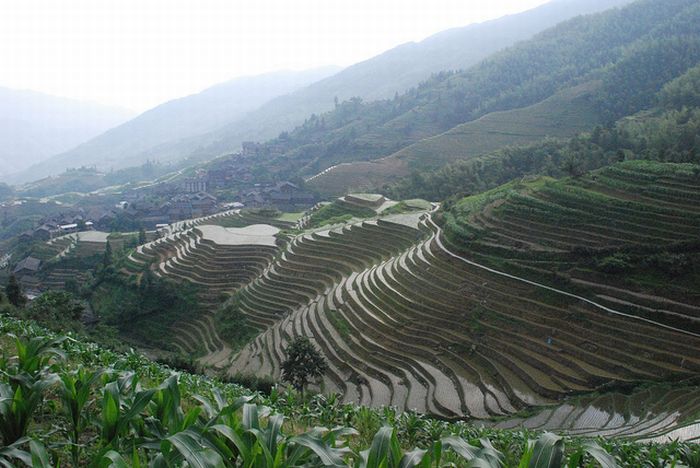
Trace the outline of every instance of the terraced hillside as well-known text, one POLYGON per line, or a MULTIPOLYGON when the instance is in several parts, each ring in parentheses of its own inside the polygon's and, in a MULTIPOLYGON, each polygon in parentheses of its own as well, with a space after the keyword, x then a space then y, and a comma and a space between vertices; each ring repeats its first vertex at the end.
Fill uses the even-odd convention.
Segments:
POLYGON ((548 137, 565 138, 590 129, 601 120, 593 105, 591 97, 599 86, 598 82, 590 82, 560 92, 537 104, 517 109, 490 113, 477 120, 459 125, 441 134, 419 141, 391 155, 372 161, 359 161, 337 165, 309 178, 306 183, 319 193, 338 195, 348 190, 374 190, 388 183, 410 175, 412 171, 435 169, 454 161, 471 159, 486 155, 504 147, 534 142, 548 137))
POLYGON ((700 335, 700 166, 632 161, 610 167, 581 178, 558 181, 541 179, 511 184, 479 196, 464 199, 446 215, 448 238, 475 259, 578 293, 609 307, 672 327, 682 328, 700 335))
MULTIPOLYGON (((254 323, 270 327, 238 355, 231 370, 266 373, 279 377, 284 345, 294 336, 311 336, 332 364, 323 382, 324 390, 340 392, 346 400, 375 405, 389 404, 447 416, 487 417, 512 413, 525 406, 547 404, 573 393, 591 392, 612 381, 625 382, 693 375, 700 371, 699 338, 676 332, 614 314, 581 301, 557 297, 539 287, 487 271, 456 256, 443 245, 440 229, 426 217, 413 230, 424 238, 399 254, 361 271, 344 275, 330 262, 326 267, 325 293, 313 297, 322 287, 309 292, 306 303, 287 313, 280 305, 282 296, 272 288, 266 288, 264 278, 251 283, 258 289, 246 288, 251 306, 244 309, 254 323), (270 304, 267 309, 254 305, 258 297, 270 304)), ((288 311, 299 302, 288 304, 288 311)))
MULTIPOLYGON (((549 270, 553 261, 574 268, 573 256, 567 263, 560 259, 568 235, 579 257, 623 252, 650 254, 667 249, 687 249, 692 258, 697 247, 698 223, 693 166, 634 163, 622 164, 580 180, 556 181, 541 179, 522 184, 529 192, 524 195, 516 184, 463 202, 447 214, 448 238, 432 218, 441 219, 443 215, 413 215, 416 222, 400 226, 405 243, 397 243, 390 217, 376 223, 376 242, 352 242, 350 236, 372 224, 363 222, 341 229, 308 234, 294 240, 281 258, 237 294, 239 307, 263 332, 234 358, 229 372, 268 374, 280 378, 285 345, 297 336, 310 336, 331 364, 320 388, 341 394, 346 401, 411 408, 447 417, 470 416, 480 418, 509 415, 530 406, 549 405, 570 397, 645 381, 672 381, 700 374, 700 335, 695 330, 697 305, 692 295, 664 298, 638 284, 628 289, 606 283, 605 295, 581 296, 575 274, 568 283, 549 270), (573 226, 557 222, 557 209, 534 210, 508 236, 492 227, 512 199, 535 199, 555 187, 565 187, 563 200, 595 186, 599 197, 587 197, 586 212, 571 212, 573 226), (351 263, 358 258, 353 248, 369 250, 398 248, 399 252, 372 255, 373 261, 351 263), (336 252, 327 258, 318 242, 336 243, 336 252), (493 252, 509 252, 513 258, 494 260, 493 252), (621 181, 632 174, 637 182, 629 186, 621 181), (632 222, 633 216, 641 216, 646 222, 632 222), (544 279, 526 273, 539 270, 544 279), (512 237, 530 239, 515 244, 512 237), (544 280, 557 279, 556 288, 544 280), (558 235, 566 225, 571 232, 558 235), (456 243, 467 253, 457 253, 456 243), (603 226, 618 234, 605 233, 603 226)), ((644 425, 630 420, 618 428, 621 435, 653 437, 687 422, 687 418, 700 420, 699 408, 690 405, 682 418, 666 416, 644 425)))
POLYGON ((423 234, 412 226, 417 225, 420 214, 407 214, 377 220, 363 221, 352 225, 312 231, 294 238, 279 258, 236 294, 236 305, 248 316, 250 323, 262 330, 272 325, 298 308, 312 303, 330 291, 345 278, 395 256, 416 242, 423 234))
POLYGON ((700 411, 700 386, 681 386, 657 385, 640 389, 628 394, 615 392, 577 399, 555 407, 545 409, 527 418, 514 418, 487 425, 500 429, 525 428, 533 430, 562 431, 581 436, 632 437, 655 442, 670 442, 677 440, 696 441, 700 439, 700 423, 697 418, 700 411))
POLYGON ((37 247, 33 251, 33 255, 45 262, 42 273, 41 287, 49 289, 63 289, 69 280, 74 280, 80 283, 86 278, 86 270, 90 263, 95 263, 104 253, 108 239, 113 250, 124 248, 127 240, 135 240, 135 236, 115 236, 105 232, 95 231, 85 231, 54 238, 37 247))
MULTIPOLYGON (((216 309, 226 297, 251 280, 269 264, 278 251, 276 236, 280 229, 268 224, 250 224, 267 218, 233 211, 172 225, 165 236, 138 247, 128 258, 124 273, 141 276, 147 268, 159 276, 177 281, 186 281, 199 287, 202 310, 202 314, 195 314, 188 320, 174 323, 171 328, 173 332, 173 345, 186 354, 203 354, 200 361, 209 365, 219 365, 231 355, 231 349, 218 335, 214 315, 216 309), (238 228, 223 227, 229 225, 246 226, 238 228)), ((275 224, 288 227, 292 223, 272 220, 275 224)))

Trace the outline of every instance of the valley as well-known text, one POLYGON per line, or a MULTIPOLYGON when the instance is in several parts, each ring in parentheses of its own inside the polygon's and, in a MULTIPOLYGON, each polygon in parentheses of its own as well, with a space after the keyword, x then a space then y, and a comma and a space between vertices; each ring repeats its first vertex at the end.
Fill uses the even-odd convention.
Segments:
MULTIPOLYGON (((700 371, 699 283, 690 278, 678 283, 672 263, 652 280, 637 274, 639 258, 660 262, 692 263, 697 255, 696 233, 700 223, 693 200, 700 192, 693 182, 697 166, 641 162, 620 163, 582 177, 561 180, 525 179, 464 200, 448 208, 415 201, 397 204, 379 196, 349 195, 336 201, 332 213, 346 210, 364 218, 327 218, 318 214, 331 205, 317 207, 297 222, 268 218, 238 209, 172 225, 161 237, 137 247, 120 262, 119 273, 142 283, 148 275, 196 286, 200 312, 160 326, 171 339, 151 342, 145 351, 198 356, 198 363, 224 375, 268 375, 280 380, 285 347, 299 336, 310 337, 330 364, 316 390, 339 394, 346 403, 411 410, 451 419, 511 418, 493 427, 515 424, 580 434, 611 434, 651 440, 672 432, 687 440, 696 438, 693 398, 675 397, 675 385, 659 392, 686 406, 659 406, 658 412, 613 414, 615 409, 585 395, 601 393, 615 402, 634 397, 640 384, 677 382, 694 396, 692 383, 700 371), (221 332, 226 316, 243 316, 247 343, 221 332), (576 415, 576 404, 604 412, 590 423, 576 415), (514 419, 521 411, 550 407, 531 419, 514 419), (415 207, 394 215, 392 207, 415 207), (616 266, 615 259, 623 259, 630 265, 616 266)), ((100 245, 97 234, 48 242, 56 256, 84 256, 100 245)), ((52 269, 47 285, 57 287, 68 270, 52 269)))
MULTIPOLYGON (((312 14, 290 1, 272 7, 262 0, 259 5, 172 2, 172 14, 156 6, 145 15, 148 32, 124 59, 159 54, 153 64, 139 63, 138 71, 110 67, 115 90, 89 66, 70 79, 110 101, 161 102, 129 120, 118 109, 0 87, 0 220, 0 466, 133 468, 312 467, 399 468, 480 467, 487 468, 700 467, 700 4, 695 0, 548 0, 531 8, 500 5, 506 15, 478 22, 482 9, 437 0, 435 6, 418 5, 389 16, 377 5, 314 6, 312 14), (413 26, 438 19, 443 30, 413 26), (150 37, 154 30, 170 41, 167 48, 150 37), (330 46, 332 59, 343 66, 321 64, 330 46), (399 44, 397 27, 414 41, 399 44), (432 13, 453 12, 450 22, 432 13)), ((65 46, 66 32, 49 31, 78 64, 83 41, 92 43, 94 32, 78 30, 81 45, 65 46)), ((93 43, 108 52, 129 49, 129 43, 112 30, 93 43)), ((108 14, 132 28, 140 6, 121 4, 108 14)), ((80 6, 108 30, 102 10, 92 3, 80 6)), ((55 18, 75 19, 56 9, 55 18)))

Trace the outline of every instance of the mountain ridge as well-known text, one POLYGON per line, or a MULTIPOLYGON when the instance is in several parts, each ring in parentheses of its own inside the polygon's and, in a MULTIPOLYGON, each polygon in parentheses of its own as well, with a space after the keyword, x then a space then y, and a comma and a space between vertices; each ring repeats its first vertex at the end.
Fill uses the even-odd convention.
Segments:
MULTIPOLYGON (((292 93, 281 95, 207 133, 200 135, 182 135, 178 138, 160 142, 138 153, 141 160, 131 154, 132 164, 142 163, 144 158, 165 161, 190 158, 197 160, 211 159, 238 150, 242 142, 248 140, 261 141, 275 137, 280 131, 289 130, 311 116, 332 109, 336 98, 341 101, 357 95, 369 100, 385 98, 417 85, 432 74, 448 69, 461 69, 471 66, 489 55, 573 16, 626 4, 632 0, 557 0, 531 10, 485 22, 439 32, 419 42, 403 44, 292 93)), ((114 148, 92 142, 88 145, 58 156, 53 161, 60 161, 65 168, 83 165, 104 165, 104 158, 114 162, 114 148)), ((33 173, 24 175, 25 179, 46 176, 52 170, 48 167, 35 167, 33 173)))

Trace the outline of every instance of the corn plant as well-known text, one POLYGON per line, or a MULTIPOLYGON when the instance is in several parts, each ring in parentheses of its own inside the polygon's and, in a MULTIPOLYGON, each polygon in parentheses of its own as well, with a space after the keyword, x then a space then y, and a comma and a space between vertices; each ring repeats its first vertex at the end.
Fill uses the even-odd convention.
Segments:
POLYGON ((48 454, 44 446, 39 442, 29 439, 25 437, 16 441, 12 444, 0 448, 0 467, 7 468, 13 468, 15 465, 15 461, 19 461, 30 467, 37 468, 51 468, 48 454), (27 451, 21 447, 28 444, 31 451, 27 451))
POLYGON ((141 421, 141 413, 148 404, 155 393, 155 389, 142 390, 134 373, 123 373, 117 379, 109 382, 103 388, 102 409, 99 423, 101 431, 101 440, 106 449, 118 449, 121 444, 121 439, 128 431, 132 427, 141 421))
POLYGON ((68 426, 66 430, 71 449, 71 457, 74 465, 78 466, 80 462, 81 449, 80 440, 81 435, 86 428, 89 422, 86 414, 88 407, 93 404, 95 400, 90 398, 93 387, 99 380, 102 374, 101 370, 90 372, 81 367, 72 372, 67 372, 60 375, 59 390, 59 394, 61 399, 63 412, 68 422, 68 426))
POLYGON ((543 433, 536 441, 532 441, 528 444, 528 448, 523 455, 518 468, 559 468, 565 466, 572 468, 580 466, 586 454, 590 455, 604 468, 613 468, 617 466, 615 459, 595 442, 587 442, 569 457, 569 462, 565 464, 565 460, 564 441, 562 437, 552 433, 543 433))
MULTIPOLYGON (((0 449, 0 468, 21 465, 48 467, 51 461, 42 444, 27 437, 27 428, 38 412, 18 404, 17 388, 22 399, 32 391, 32 384, 54 379, 61 412, 51 415, 53 428, 46 432, 45 424, 37 424, 31 434, 49 445, 60 466, 129 467, 218 467, 239 466, 255 468, 342 466, 357 468, 398 468, 455 466, 540 468, 615 467, 618 460, 624 466, 698 466, 700 451, 690 443, 648 444, 610 439, 599 440, 603 447, 590 441, 565 439, 553 434, 533 435, 527 432, 481 429, 464 422, 450 423, 408 413, 398 414, 392 409, 378 410, 341 404, 335 398, 313 397, 303 401, 294 393, 278 394, 273 401, 258 394, 241 395, 241 388, 222 385, 199 376, 173 373, 144 359, 107 353, 101 356, 78 342, 64 341, 62 348, 71 351, 71 360, 93 358, 95 366, 114 365, 104 371, 68 370, 56 342, 26 339, 21 344, 22 356, 0 362, 5 393, 0 399, 1 424, 25 426, 22 435, 13 442, 5 442, 0 449), (152 389, 142 388, 138 375, 150 380, 157 379, 163 383, 152 389), (25 420, 19 424, 5 416, 21 412, 25 420), (93 423, 98 435, 89 439, 85 434, 93 423), (62 428, 66 441, 55 440, 62 428), (363 430, 361 434, 345 425, 352 425, 363 430), (313 426, 322 421, 328 429, 313 426), (70 447, 70 453, 59 449, 70 447)), ((47 396, 46 388, 33 390, 33 396, 47 396)), ((50 335, 38 329, 34 333, 43 336, 50 335)))
POLYGON ((24 341, 14 336, 17 355, 12 361, 3 360, 0 367, 7 382, 0 383, 0 434, 5 445, 11 445, 26 435, 28 427, 37 408, 42 401, 45 391, 59 381, 57 375, 51 371, 53 358, 64 358, 63 352, 55 346, 64 340, 35 337, 24 341))

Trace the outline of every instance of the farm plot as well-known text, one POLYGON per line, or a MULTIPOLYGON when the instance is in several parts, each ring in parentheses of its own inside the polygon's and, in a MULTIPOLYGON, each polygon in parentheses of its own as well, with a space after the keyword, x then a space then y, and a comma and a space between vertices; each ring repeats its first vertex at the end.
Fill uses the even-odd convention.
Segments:
POLYGON ((512 418, 484 425, 501 429, 524 427, 533 430, 542 430, 567 433, 582 436, 622 437, 667 443, 677 439, 687 441, 700 440, 700 386, 682 386, 656 385, 638 389, 628 394, 614 392, 596 396, 573 399, 561 405, 545 409, 527 418, 512 418))
POLYGON ((173 344, 184 353, 205 352, 201 360, 207 364, 216 365, 224 363, 230 355, 230 349, 219 337, 213 315, 217 306, 229 295, 263 271, 278 251, 275 235, 279 230, 271 226, 256 225, 243 228, 226 228, 216 225, 197 225, 197 227, 177 232, 138 247, 129 257, 126 269, 127 274, 141 275, 146 269, 151 269, 156 275, 178 281, 185 281, 200 287, 200 297, 204 312, 187 321, 174 323, 171 327, 173 331, 173 344))
POLYGON ((72 280, 78 283, 82 282, 86 277, 86 268, 95 262, 104 253, 108 239, 113 249, 119 249, 123 247, 127 237, 111 238, 109 233, 97 231, 84 231, 55 238, 48 241, 38 249, 39 257, 46 262, 42 272, 41 287, 49 289, 64 289, 67 282, 72 280))
MULTIPOLYGON (((241 305, 247 316, 265 330, 234 358, 231 370, 279 376, 284 347, 296 336, 309 336, 329 360, 329 368, 319 388, 342 394, 345 401, 379 406, 392 405, 448 417, 469 417, 486 418, 511 414, 527 406, 552 404, 568 396, 596 391, 614 382, 673 379, 696 375, 700 370, 700 338, 610 312, 577 299, 552 293, 542 287, 493 272, 465 261, 445 246, 440 228, 426 215, 414 229, 413 239, 377 262, 362 264, 348 249, 354 227, 334 234, 340 244, 328 258, 318 255, 319 247, 301 250, 311 242, 327 242, 333 231, 295 240, 282 258, 242 290, 241 305), (313 268, 303 269, 314 260, 313 268), (303 260, 294 262, 298 253, 303 260)), ((371 248, 400 246, 385 231, 371 248)), ((400 225, 384 221, 377 229, 400 225)))
POLYGON ((236 294, 239 309, 247 315, 250 322, 261 329, 268 327, 285 315, 299 307, 307 304, 329 291, 344 277, 390 258, 414 243, 425 234, 415 228, 385 220, 373 220, 327 230, 312 231, 293 238, 279 258, 236 294))
POLYGON ((504 265, 520 274, 576 291, 607 306, 671 326, 700 333, 700 270, 693 265, 700 264, 700 182, 692 165, 632 161, 607 168, 578 179, 537 181, 509 187, 490 198, 467 197, 447 214, 447 239, 466 255, 493 265, 504 265))

